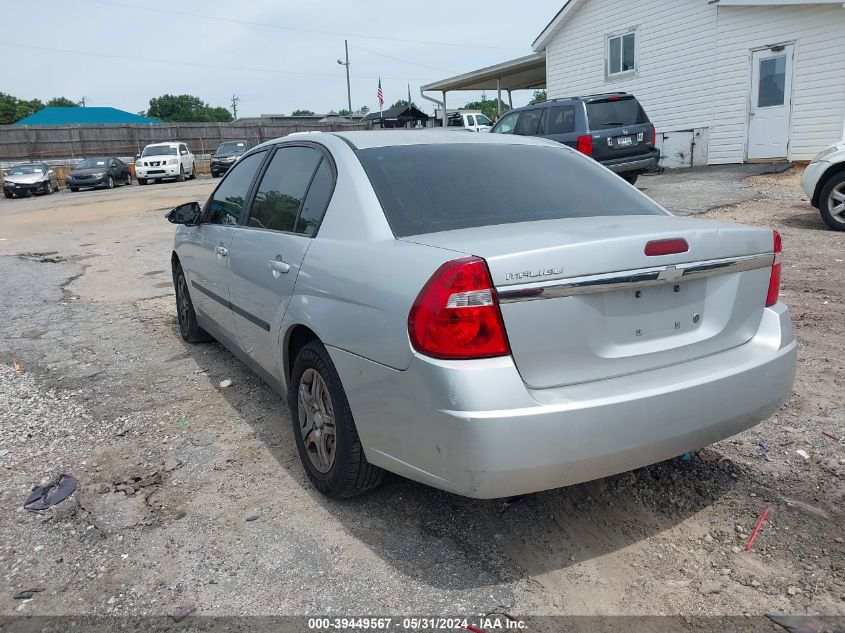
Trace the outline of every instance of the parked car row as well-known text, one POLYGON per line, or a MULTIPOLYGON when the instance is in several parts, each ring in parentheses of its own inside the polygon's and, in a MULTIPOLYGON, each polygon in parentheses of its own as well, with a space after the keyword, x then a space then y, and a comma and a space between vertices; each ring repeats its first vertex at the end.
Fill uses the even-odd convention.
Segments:
MULTIPOLYGON (((196 178, 196 159, 185 142, 166 142, 147 145, 137 157, 135 163, 135 172, 139 185, 145 185, 153 181, 174 180, 179 181, 196 178)), ((84 188, 102 188, 111 189, 119 185, 129 185, 133 182, 130 166, 120 158, 107 156, 83 159, 66 176, 66 189, 74 193, 84 188)), ((59 191, 58 177, 54 169, 44 162, 32 162, 14 165, 3 179, 3 192, 6 198, 22 197, 31 194, 48 194, 59 191)), ((246 141, 223 142, 211 156, 211 177, 218 177, 227 171, 252 145, 246 141)))

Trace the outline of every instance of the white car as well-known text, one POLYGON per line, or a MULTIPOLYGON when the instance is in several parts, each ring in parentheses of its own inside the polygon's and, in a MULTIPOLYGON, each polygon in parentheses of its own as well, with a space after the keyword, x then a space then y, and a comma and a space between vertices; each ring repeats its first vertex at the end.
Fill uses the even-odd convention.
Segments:
POLYGON ((806 168, 801 179, 801 186, 814 207, 818 208, 825 223, 833 230, 845 231, 845 144, 837 144, 824 150, 816 156, 806 168))
POLYGON ((146 185, 149 181, 171 179, 182 181, 188 178, 192 179, 196 177, 194 156, 185 143, 181 142, 166 142, 147 145, 135 162, 136 177, 140 185, 146 185))

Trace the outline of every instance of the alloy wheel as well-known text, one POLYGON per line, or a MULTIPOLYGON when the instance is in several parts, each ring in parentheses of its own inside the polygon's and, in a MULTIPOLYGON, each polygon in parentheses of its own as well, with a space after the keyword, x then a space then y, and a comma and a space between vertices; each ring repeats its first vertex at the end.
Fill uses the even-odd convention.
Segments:
POLYGON ((336 434, 335 419, 330 395, 323 377, 312 367, 303 372, 298 389, 298 408, 299 428, 304 445, 312 465, 321 473, 328 473, 334 464, 336 451, 336 434))
POLYGON ((828 209, 831 216, 836 220, 845 224, 845 181, 832 189, 828 198, 828 209))
POLYGON ((177 300, 178 316, 180 328, 183 334, 187 333, 189 329, 190 309, 185 279, 184 275, 179 275, 177 283, 177 300))

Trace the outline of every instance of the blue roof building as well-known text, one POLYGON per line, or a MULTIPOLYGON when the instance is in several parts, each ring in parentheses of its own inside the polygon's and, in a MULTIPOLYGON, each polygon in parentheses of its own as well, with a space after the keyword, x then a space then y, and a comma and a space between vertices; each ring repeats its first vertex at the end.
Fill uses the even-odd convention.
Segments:
POLYGON ((110 107, 46 107, 14 123, 14 125, 25 126, 85 125, 153 124, 163 124, 161 120, 147 117, 110 107))

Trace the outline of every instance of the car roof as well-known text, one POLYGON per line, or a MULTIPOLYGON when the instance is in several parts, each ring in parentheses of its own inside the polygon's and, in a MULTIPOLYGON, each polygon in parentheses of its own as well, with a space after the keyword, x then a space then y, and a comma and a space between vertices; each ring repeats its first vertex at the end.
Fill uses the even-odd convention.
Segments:
POLYGON ((160 142, 154 142, 147 145, 146 147, 155 146, 159 146, 166 145, 171 146, 175 145, 177 146, 181 144, 185 144, 184 142, 180 141, 164 141, 160 142))
MULTIPOLYGON (((374 130, 365 131, 336 132, 332 134, 343 139, 355 149, 366 149, 378 147, 432 144, 476 143, 483 144, 546 145, 560 146, 558 143, 537 137, 496 134, 481 132, 468 132, 462 133, 455 131, 433 130, 374 130)), ((311 138, 318 140, 317 135, 326 133, 315 132, 311 138)))

